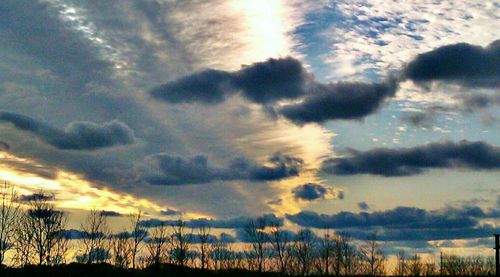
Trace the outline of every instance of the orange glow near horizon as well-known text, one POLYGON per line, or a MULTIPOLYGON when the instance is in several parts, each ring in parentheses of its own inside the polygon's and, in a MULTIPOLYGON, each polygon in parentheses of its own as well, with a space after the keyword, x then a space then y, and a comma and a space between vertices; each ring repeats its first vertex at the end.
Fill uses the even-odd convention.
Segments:
MULTIPOLYGON (((9 161, 33 167, 43 168, 44 166, 27 159, 17 157, 5 152, 0 152, 0 180, 14 184, 18 193, 23 195, 36 193, 41 191, 55 195, 56 199, 54 203, 58 208, 65 209, 87 210, 96 209, 112 211, 124 214, 131 214, 140 210, 155 215, 161 215, 160 211, 173 207, 162 206, 147 199, 143 198, 139 198, 130 194, 112 191, 104 187, 97 187, 87 180, 80 176, 72 173, 57 169, 53 180, 38 176, 32 173, 24 172, 9 164, 1 161, 9 161)), ((205 215, 192 213, 185 213, 182 217, 188 219, 202 217, 205 215)))

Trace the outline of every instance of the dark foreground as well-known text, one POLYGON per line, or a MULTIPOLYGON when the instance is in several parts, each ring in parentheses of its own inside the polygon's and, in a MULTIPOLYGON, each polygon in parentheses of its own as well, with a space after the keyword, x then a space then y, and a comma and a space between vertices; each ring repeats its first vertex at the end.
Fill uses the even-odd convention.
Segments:
POLYGON ((253 276, 283 276, 278 273, 260 273, 252 271, 238 269, 225 271, 215 271, 165 264, 159 267, 142 269, 138 270, 118 268, 108 264, 89 264, 73 263, 69 264, 54 266, 28 266, 21 268, 0 268, 0 277, 59 277, 102 277, 128 276, 133 277, 172 276, 236 276, 240 277, 253 276))
POLYGON ((260 273, 244 270, 214 271, 179 266, 167 264, 154 268, 149 268, 138 270, 118 268, 108 264, 91 264, 91 265, 75 263, 56 266, 28 266, 21 268, 0 268, 0 276, 3 277, 40 277, 88 277, 105 277, 126 276, 135 277, 170 276, 237 276, 241 277, 248 276, 279 276, 279 274, 273 273, 260 273))

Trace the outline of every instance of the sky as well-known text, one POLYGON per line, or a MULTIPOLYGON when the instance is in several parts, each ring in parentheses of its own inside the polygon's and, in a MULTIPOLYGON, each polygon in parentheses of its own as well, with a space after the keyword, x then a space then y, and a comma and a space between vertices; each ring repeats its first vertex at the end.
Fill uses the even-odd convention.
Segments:
POLYGON ((69 225, 79 227, 78 219, 89 209, 101 209, 122 214, 143 210, 148 220, 184 220, 210 219, 213 225, 235 229, 242 219, 265 215, 281 218, 287 228, 333 229, 350 232, 355 239, 363 239, 374 231, 389 249, 406 248, 428 254, 444 249, 451 252, 491 254, 492 234, 500 232, 500 82, 500 1, 437 1, 367 0, 307 1, 231 0, 194 1, 126 0, 121 1, 3 0, 0 5, 0 179, 15 184, 19 193, 26 197, 43 191, 52 194, 56 205, 74 216, 69 225))

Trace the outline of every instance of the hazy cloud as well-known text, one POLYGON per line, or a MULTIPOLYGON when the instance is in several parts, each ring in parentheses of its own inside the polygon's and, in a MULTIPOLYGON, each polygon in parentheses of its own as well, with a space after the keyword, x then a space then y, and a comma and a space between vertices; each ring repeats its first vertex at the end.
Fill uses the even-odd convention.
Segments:
POLYGON ((409 123, 414 126, 419 127, 423 127, 427 128, 431 127, 431 126, 434 121, 434 115, 431 111, 428 111, 424 112, 416 112, 404 115, 400 118, 404 121, 409 123))
POLYGON ((423 173, 429 169, 438 168, 462 168, 488 170, 500 169, 500 148, 483 142, 471 142, 464 140, 456 143, 448 141, 427 144, 410 148, 377 148, 367 151, 362 151, 350 150, 351 156, 345 157, 328 159, 323 163, 322 168, 323 172, 335 175, 345 175, 366 174, 379 175, 388 177, 405 176, 409 176, 423 173))
POLYGON ((169 208, 160 212, 162 215, 169 216, 174 216, 180 215, 184 214, 180 211, 179 211, 172 209, 169 208))
POLYGON ((462 104, 464 109, 468 111, 473 111, 479 109, 484 109, 495 105, 500 106, 500 95, 484 94, 467 94, 461 96, 462 104))

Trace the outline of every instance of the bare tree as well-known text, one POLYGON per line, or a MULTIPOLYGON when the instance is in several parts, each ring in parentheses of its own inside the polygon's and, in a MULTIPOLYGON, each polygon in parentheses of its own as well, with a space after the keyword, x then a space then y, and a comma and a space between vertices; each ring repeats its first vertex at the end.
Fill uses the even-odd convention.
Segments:
POLYGON ((247 239, 251 246, 251 250, 247 253, 248 258, 256 263, 256 267, 258 272, 263 272, 266 263, 267 255, 267 244, 269 240, 268 234, 263 231, 267 227, 268 223, 265 217, 260 217, 254 220, 251 220, 245 225, 244 230, 247 239))
POLYGON ((359 265, 359 254, 357 250, 354 246, 350 244, 351 238, 349 234, 345 233, 340 233, 338 237, 338 247, 340 258, 339 257, 340 264, 339 273, 341 267, 341 273, 344 275, 355 275, 359 265))
POLYGON ((30 264, 34 260, 33 246, 32 241, 33 243, 34 230, 30 226, 29 218, 23 213, 18 219, 17 223, 15 227, 14 238, 14 245, 13 245, 15 252, 14 260, 16 264, 23 266, 30 264))
POLYGON ((162 221, 159 225, 153 228, 151 234, 151 238, 147 245, 149 256, 149 264, 155 266, 159 266, 163 261, 166 255, 166 247, 169 242, 169 239, 167 227, 162 221))
POLYGON ((6 182, 4 182, 0 187, 0 267, 2 266, 4 261, 6 252, 12 248, 15 229, 16 228, 15 224, 18 217, 20 211, 19 204, 16 203, 17 198, 17 194, 15 190, 14 186, 6 182))
POLYGON ((202 269, 206 269, 208 266, 208 260, 209 256, 210 244, 214 242, 211 241, 210 228, 211 227, 201 226, 200 226, 197 231, 199 247, 200 258, 201 266, 202 269))
POLYGON ((360 252, 363 261, 365 265, 365 271, 364 269, 365 274, 373 276, 379 276, 385 274, 385 258, 379 243, 378 244, 376 234, 371 234, 360 248, 360 252))
POLYGON ((307 229, 301 229, 297 234, 294 241, 293 252, 293 256, 295 259, 294 267, 299 274, 304 275, 308 275, 311 271, 315 256, 314 252, 316 247, 316 238, 314 234, 311 230, 307 229))
MULTIPOLYGON (((437 267, 435 261, 431 258, 429 258, 427 262, 423 264, 424 270, 424 275, 427 276, 432 276, 437 275, 438 271, 437 272, 437 267)), ((489 274, 485 274, 483 275, 487 275, 489 274)))
POLYGON ((112 258, 114 266, 122 268, 128 268, 131 263, 131 255, 132 251, 131 242, 129 238, 129 235, 127 231, 122 232, 117 234, 111 237, 111 242, 112 258))
MULTIPOLYGON (((30 244, 30 248, 23 246, 16 247, 23 251, 32 250, 37 264, 54 264, 53 258, 57 257, 60 244, 66 242, 62 234, 66 222, 66 218, 63 212, 55 209, 54 205, 50 203, 50 197, 40 192, 37 197, 31 200, 27 203, 28 209, 22 215, 22 219, 20 219, 20 227, 24 229, 20 231, 21 235, 17 244, 30 244)), ((29 262, 29 252, 27 253, 21 253, 21 260, 26 263, 29 262)))
POLYGON ((70 243, 70 239, 67 235, 61 234, 58 239, 58 241, 55 246, 54 252, 52 260, 52 264, 55 265, 65 264, 67 261, 67 257, 71 247, 70 243))
POLYGON ((135 269, 136 267, 136 258, 141 249, 142 243, 146 237, 147 236, 147 232, 141 222, 142 215, 142 211, 139 211, 131 217, 131 226, 132 226, 130 235, 132 240, 131 251, 131 256, 132 268, 135 269))
POLYGON ((415 255, 411 256, 408 262, 408 275, 413 276, 419 276, 423 275, 424 271, 423 264, 422 264, 420 256, 417 254, 413 254, 415 255))
POLYGON ((287 271, 290 259, 290 242, 291 238, 289 232, 282 230, 282 226, 280 222, 276 221, 270 224, 271 229, 270 236, 271 245, 274 253, 278 261, 279 272, 283 274, 287 271))
POLYGON ((172 226, 173 231, 171 241, 171 257, 175 263, 182 266, 186 265, 189 259, 189 246, 191 242, 192 238, 192 233, 187 233, 185 229, 185 221, 179 220, 174 224, 172 226))
POLYGON ((318 259, 319 257, 318 266, 318 270, 321 274, 326 275, 330 275, 330 268, 332 267, 335 250, 335 241, 330 233, 325 233, 322 238, 318 240, 318 259))
POLYGON ((405 250, 400 250, 397 256, 397 260, 393 275, 398 276, 403 276, 407 275, 408 267, 406 256, 406 253, 403 251, 405 250))
POLYGON ((218 240, 218 241, 213 242, 210 246, 209 255, 211 264, 211 268, 216 271, 225 269, 225 265, 227 265, 223 262, 228 258, 229 254, 227 249, 228 245, 223 241, 218 240))
POLYGON ((91 210, 89 214, 86 219, 85 223, 80 226, 83 232, 82 242, 84 249, 83 257, 85 262, 89 264, 95 262, 100 263, 106 261, 109 252, 107 245, 107 239, 109 231, 107 224, 107 217, 105 212, 95 210, 91 210))

